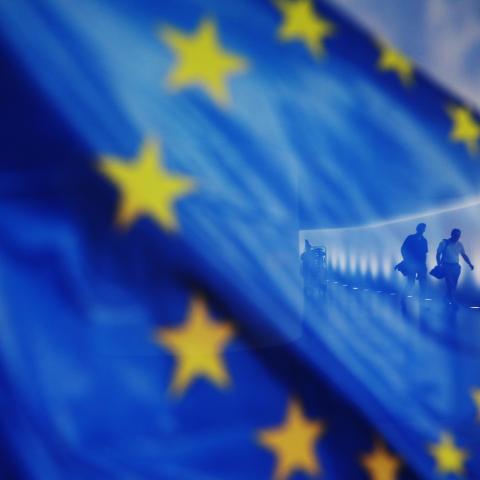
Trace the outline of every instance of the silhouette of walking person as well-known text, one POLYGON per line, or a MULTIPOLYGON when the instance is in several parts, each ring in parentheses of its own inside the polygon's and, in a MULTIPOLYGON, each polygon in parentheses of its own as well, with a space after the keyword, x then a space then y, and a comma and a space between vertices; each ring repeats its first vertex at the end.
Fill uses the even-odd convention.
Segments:
POLYGON ((327 268, 326 255, 326 247, 322 246, 318 247, 313 247, 308 240, 305 240, 305 249, 301 256, 302 269, 302 273, 304 280, 304 289, 305 297, 311 299, 316 299, 321 295, 326 293, 327 268))
POLYGON ((416 278, 418 279, 420 292, 421 296, 425 294, 427 274, 427 269, 426 262, 428 250, 428 243, 424 235, 426 228, 426 223, 419 223, 416 228, 416 233, 407 236, 401 247, 401 252, 403 259, 402 271, 407 278, 407 283, 405 293, 406 294, 413 290, 416 278))
POLYGON ((470 267, 472 271, 474 267, 469 258, 465 252, 463 245, 459 240, 461 236, 461 230, 456 228, 451 231, 451 235, 449 239, 443 239, 438 246, 436 256, 437 265, 442 266, 446 285, 447 300, 453 304, 455 304, 455 294, 459 278, 461 271, 461 267, 459 261, 459 255, 461 255, 464 260, 470 267))

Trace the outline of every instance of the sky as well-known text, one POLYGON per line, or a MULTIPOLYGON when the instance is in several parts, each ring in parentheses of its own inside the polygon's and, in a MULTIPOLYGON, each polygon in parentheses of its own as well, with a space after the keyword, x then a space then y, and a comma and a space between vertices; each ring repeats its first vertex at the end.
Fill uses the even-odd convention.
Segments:
POLYGON ((374 34, 389 41, 416 61, 426 73, 442 85, 462 98, 468 104, 480 111, 480 2, 476 0, 329 0, 331 4, 339 6, 374 34))

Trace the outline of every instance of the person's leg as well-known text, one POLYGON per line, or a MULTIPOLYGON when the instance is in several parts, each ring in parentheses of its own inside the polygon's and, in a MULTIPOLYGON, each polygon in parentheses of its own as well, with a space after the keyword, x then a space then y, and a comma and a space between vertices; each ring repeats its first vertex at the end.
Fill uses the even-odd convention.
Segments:
POLYGON ((419 294, 421 299, 424 299, 426 295, 427 274, 427 269, 426 265, 420 267, 417 273, 417 277, 419 282, 419 294))
POLYGON ((454 264, 456 265, 452 265, 452 292, 451 301, 455 303, 455 295, 461 270, 461 268, 459 264, 454 264))
POLYGON ((450 265, 445 264, 444 267, 445 274, 446 290, 447 300, 449 301, 453 301, 453 296, 455 288, 454 273, 450 265))
POLYGON ((455 294, 461 270, 460 264, 446 264, 445 267, 445 277, 447 288, 447 298, 451 303, 455 302, 455 294))
POLYGON ((415 272, 409 272, 407 276, 406 277, 407 280, 406 285, 404 291, 404 296, 410 295, 414 288, 414 285, 416 274, 415 272))

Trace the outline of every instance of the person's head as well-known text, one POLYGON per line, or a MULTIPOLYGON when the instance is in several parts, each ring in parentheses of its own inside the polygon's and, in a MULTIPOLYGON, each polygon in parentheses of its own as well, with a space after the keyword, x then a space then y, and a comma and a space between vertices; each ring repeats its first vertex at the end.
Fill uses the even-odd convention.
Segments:
POLYGON ((456 228, 451 231, 451 240, 455 242, 459 240, 461 236, 461 230, 457 228, 456 228))
POLYGON ((416 227, 416 232, 421 235, 423 235, 426 229, 426 224, 424 223, 419 223, 416 227))

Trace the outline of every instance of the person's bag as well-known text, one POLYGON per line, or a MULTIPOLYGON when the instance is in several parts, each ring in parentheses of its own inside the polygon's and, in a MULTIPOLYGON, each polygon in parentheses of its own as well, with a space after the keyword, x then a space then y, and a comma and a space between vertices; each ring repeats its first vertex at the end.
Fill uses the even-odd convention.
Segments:
POLYGON ((445 278, 445 269, 443 265, 437 265, 430 271, 430 275, 438 279, 442 279, 445 278))
POLYGON ((409 275, 408 274, 408 269, 405 261, 401 261, 401 262, 396 265, 395 264, 394 270, 398 271, 404 275, 405 276, 409 275))

